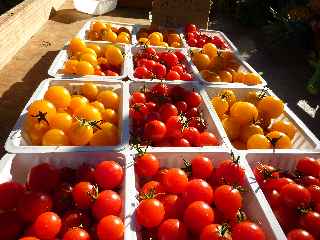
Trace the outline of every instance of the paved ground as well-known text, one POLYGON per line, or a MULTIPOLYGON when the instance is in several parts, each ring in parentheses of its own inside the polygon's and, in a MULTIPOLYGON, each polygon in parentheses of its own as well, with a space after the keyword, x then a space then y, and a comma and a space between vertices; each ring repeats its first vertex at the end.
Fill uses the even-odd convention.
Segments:
POLYGON ((263 72, 263 76, 268 83, 269 88, 273 90, 279 97, 285 101, 288 105, 296 114, 312 131, 320 139, 320 126, 319 122, 320 116, 320 109, 317 113, 315 118, 313 119, 297 106, 297 102, 304 99, 308 101, 311 106, 320 105, 320 94, 316 96, 312 96, 306 91, 305 87, 308 80, 312 74, 312 70, 309 66, 304 57, 307 53, 301 50, 285 48, 274 50, 270 50, 264 41, 264 37, 260 31, 241 26, 226 16, 218 15, 214 19, 210 26, 210 28, 223 31, 234 43, 238 48, 243 58, 258 72, 263 72))

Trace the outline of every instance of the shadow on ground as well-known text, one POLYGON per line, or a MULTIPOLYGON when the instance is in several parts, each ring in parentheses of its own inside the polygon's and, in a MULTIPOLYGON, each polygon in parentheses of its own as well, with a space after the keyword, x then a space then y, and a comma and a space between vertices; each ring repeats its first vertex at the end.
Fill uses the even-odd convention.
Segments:
POLYGON ((310 105, 314 107, 318 104, 320 105, 320 95, 314 96, 310 95, 306 90, 306 85, 308 80, 312 74, 312 70, 307 61, 307 55, 308 53, 302 50, 289 48, 281 48, 275 49, 268 46, 264 35, 259 30, 252 28, 244 27, 228 17, 223 15, 215 15, 209 29, 222 30, 238 48, 241 55, 257 72, 263 72, 263 76, 267 82, 270 89, 288 104, 288 105, 295 113, 310 129, 319 139, 320 137, 320 130, 319 126, 320 110, 316 115, 315 119, 312 118, 297 106, 297 102, 304 99, 308 101, 310 105))
MULTIPOLYGON (((34 91, 42 80, 48 78, 47 71, 52 62, 52 59, 57 55, 58 51, 49 51, 41 58, 25 76, 22 80, 22 82, 18 82, 12 85, 9 90, 4 93, 0 99, 0 118, 0 126, 2 126, 0 129, 0 146, 3 146, 9 133, 17 120, 22 110, 34 91)), ((0 150, 0 156, 5 153, 3 147, 0 150)))

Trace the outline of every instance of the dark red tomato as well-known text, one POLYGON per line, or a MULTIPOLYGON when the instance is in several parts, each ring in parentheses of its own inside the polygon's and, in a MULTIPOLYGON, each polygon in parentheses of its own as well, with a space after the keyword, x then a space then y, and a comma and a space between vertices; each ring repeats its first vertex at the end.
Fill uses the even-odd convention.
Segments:
POLYGON ((149 112, 149 111, 146 105, 142 103, 137 103, 130 107, 129 114, 130 118, 135 121, 140 121, 144 119, 145 117, 149 112))
POLYGON ((169 220, 165 220, 160 226, 158 232, 158 240, 186 240, 188 239, 187 235, 187 231, 185 225, 177 219, 167 219, 169 220))
POLYGON ((25 192, 25 188, 22 184, 14 182, 6 182, 1 184, 0 185, 0 210, 9 210, 17 207, 19 200, 24 194, 25 192))
POLYGON ((62 236, 65 232, 66 232, 71 228, 82 226, 83 229, 88 230, 90 230, 89 229, 91 222, 90 218, 86 213, 79 210, 72 210, 65 213, 62 218, 62 224, 60 232, 62 236))
POLYGON ((163 194, 165 191, 164 192, 164 187, 159 183, 161 182, 155 181, 150 181, 146 183, 145 183, 141 189, 140 191, 140 195, 142 196, 148 194, 152 192, 154 192, 154 194, 159 194, 159 193, 163 194))
POLYGON ((178 72, 170 70, 167 74, 165 78, 167 80, 180 80, 180 76, 178 72))
POLYGON ((159 170, 157 174, 154 178, 155 181, 163 182, 164 178, 164 176, 168 173, 168 169, 163 169, 159 170))
POLYGON ((142 66, 144 67, 139 67, 135 68, 134 73, 134 77, 142 79, 147 78, 151 78, 152 76, 152 74, 146 67, 142 66))
POLYGON ((189 107, 190 108, 195 107, 199 107, 199 106, 202 102, 202 98, 200 94, 194 91, 191 92, 190 91, 188 95, 187 93, 186 99, 185 99, 189 107))
POLYGON ((18 238, 23 226, 21 221, 18 215, 15 211, 11 211, 7 212, 4 212, 0 213, 0 239, 5 240, 14 240, 18 239, 18 238))
POLYGON ((254 169, 254 173, 256 180, 260 186, 262 186, 264 182, 264 180, 266 180, 270 178, 275 178, 275 179, 279 178, 279 171, 274 167, 270 165, 264 164, 259 163, 254 169))
POLYGON ((217 169, 217 174, 219 179, 223 179, 227 184, 232 185, 244 186, 245 180, 245 172, 244 168, 240 166, 238 161, 236 160, 232 161, 234 160, 227 159, 229 160, 225 160, 220 163, 218 168, 217 169))
POLYGON ((203 46, 206 42, 207 41, 203 38, 200 38, 199 40, 198 38, 197 45, 198 48, 202 48, 203 46))
POLYGON ((136 214, 137 222, 143 226, 147 228, 152 228, 158 226, 163 221, 165 214, 165 210, 163 205, 159 200, 155 199, 145 199, 147 200, 142 200, 136 210, 136 214))
POLYGON ((160 163, 158 159, 157 159, 155 155, 147 153, 137 157, 135 160, 135 170, 136 174, 140 177, 151 177, 157 174, 158 171, 160 167, 160 163))
POLYGON ((186 95, 188 92, 187 90, 182 87, 178 85, 177 85, 173 87, 171 87, 169 93, 171 94, 169 94, 172 99, 173 102, 182 101, 184 101, 184 99, 186 95))
POLYGON ((280 193, 276 190, 272 190, 270 191, 266 191, 265 194, 266 198, 268 201, 271 207, 274 209, 278 208, 281 204, 281 200, 280 193))
POLYGON ((91 239, 89 233, 84 230, 83 229, 78 227, 75 227, 70 229, 63 235, 63 239, 61 240, 89 240, 91 239))
POLYGON ((185 209, 184 216, 183 218, 184 222, 188 228, 190 230, 193 232, 200 233, 203 228, 208 225, 214 222, 214 212, 212 208, 206 203, 202 201, 197 201, 192 203, 185 209))
POLYGON ((45 240, 50 240, 55 238, 58 234, 61 228, 61 221, 60 217, 56 214, 52 212, 45 212, 38 216, 34 224, 35 231, 38 238, 45 240))
POLYGON ((160 120, 161 116, 160 116, 159 112, 152 112, 145 117, 145 122, 149 122, 155 120, 160 120))
POLYGON ((105 190, 101 192, 100 192, 92 207, 92 213, 94 217, 98 220, 99 220, 108 215, 113 215, 117 216, 120 214, 122 207, 122 201, 119 195, 115 192, 111 190, 105 190))
POLYGON ((100 187, 101 189, 106 190, 111 190, 116 188, 120 186, 123 180, 124 174, 123 168, 117 163, 113 161, 103 161, 96 166, 95 174, 95 178, 96 182, 100 187))
POLYGON ((288 184, 293 183, 295 182, 292 179, 284 177, 280 177, 282 178, 271 178, 265 181, 262 186, 264 190, 269 190, 267 191, 276 190, 279 192, 280 192, 282 188, 288 184))
POLYGON ((150 71, 152 72, 153 70, 154 65, 155 67, 156 62, 152 60, 147 60, 145 63, 145 67, 150 71))
POLYGON ((192 32, 187 32, 186 35, 186 39, 189 40, 191 38, 195 38, 195 34, 192 32))
POLYGON ((167 54, 163 55, 163 57, 162 58, 166 66, 170 67, 170 68, 178 64, 179 62, 179 60, 177 56, 172 52, 168 52, 167 54))
POLYGON ((149 112, 155 111, 157 107, 157 104, 151 101, 150 101, 146 103, 145 104, 147 108, 148 108, 149 112))
POLYGON ((196 178, 206 179, 210 177, 212 173, 213 169, 213 165, 210 159, 204 156, 200 155, 197 156, 191 160, 192 174, 193 177, 196 178))
POLYGON ((185 196, 184 200, 188 205, 193 202, 198 201, 203 201, 210 205, 213 201, 214 196, 213 195, 213 191, 210 185, 205 181, 201 179, 194 179, 190 181, 189 181, 186 187, 185 192, 185 196))
POLYGON ((194 117, 199 117, 200 115, 200 111, 197 109, 199 108, 193 107, 187 110, 189 111, 186 112, 186 116, 188 119, 194 117))
POLYGON ((320 235, 320 214, 316 212, 312 211, 311 211, 301 216, 299 222, 302 228, 306 230, 311 234, 317 239, 319 239, 320 235))
POLYGON ((161 183, 164 187, 167 192, 176 194, 185 192, 186 187, 188 183, 188 179, 187 175, 184 171, 179 168, 171 168, 165 173, 161 181, 161 183))
POLYGON ((168 96, 169 90, 168 86, 167 85, 163 83, 158 83, 160 84, 157 84, 153 86, 151 91, 154 95, 159 96, 168 96))
POLYGON ((84 163, 80 165, 80 166, 77 170, 77 177, 78 181, 81 181, 94 182, 95 179, 94 178, 95 169, 92 165, 85 163, 84 163))
POLYGON ((186 33, 195 32, 197 31, 197 28, 195 24, 187 24, 185 28, 185 31, 186 33))
POLYGON ((287 235, 287 240, 315 240, 315 238, 308 232, 302 229, 294 229, 290 231, 287 235))
POLYGON ((320 203, 320 186, 314 185, 312 185, 308 187, 308 191, 310 192, 311 196, 311 201, 316 204, 319 203, 320 203))
POLYGON ((197 39, 195 38, 189 38, 188 43, 189 46, 192 47, 196 47, 198 43, 197 39))
POLYGON ((205 131, 199 134, 198 140, 196 144, 196 145, 200 147, 207 146, 217 146, 219 145, 219 141, 218 140, 214 134, 210 132, 205 131))
POLYGON ((172 67, 171 70, 177 72, 181 77, 181 73, 182 75, 185 71, 183 67, 179 65, 176 65, 172 67))
POLYGON ((188 119, 189 121, 188 123, 189 127, 195 127, 200 131, 198 132, 202 132, 206 130, 208 126, 208 123, 201 117, 192 117, 188 119))
POLYGON ((184 54, 180 51, 175 51, 175 55, 177 56, 179 61, 182 62, 184 59, 185 61, 185 57, 184 54))
POLYGON ((214 193, 214 201, 217 208, 222 212, 226 219, 233 219, 237 213, 238 211, 242 206, 242 197, 239 191, 231 186, 227 185, 222 185, 217 188, 216 189, 214 193))
POLYGON ((180 79, 186 81, 192 81, 193 79, 192 75, 190 73, 185 72, 181 74, 180 75, 180 79))
POLYGON ((52 200, 50 196, 46 194, 33 192, 27 192, 20 200, 17 209, 17 211, 22 220, 26 221, 27 222, 33 222, 39 215, 43 213, 51 210, 53 205, 52 200))
POLYGON ((119 76, 119 74, 117 72, 109 70, 107 70, 103 73, 107 76, 119 76))
POLYGON ((160 106, 159 111, 161 118, 162 121, 165 122, 172 116, 176 116, 178 115, 178 111, 176 107, 174 107, 176 106, 170 103, 166 103, 160 106))
POLYGON ((281 200, 282 203, 287 206, 292 208, 303 207, 308 207, 310 203, 311 199, 311 195, 309 191, 304 187, 300 185, 292 183, 293 184, 288 184, 283 187, 280 192, 281 200))
POLYGON ((132 105, 136 103, 146 103, 146 97, 144 93, 140 92, 136 92, 132 93, 132 94, 130 98, 130 104, 132 105))
POLYGON ((64 167, 58 170, 59 172, 60 182, 64 182, 68 183, 73 184, 77 181, 77 170, 69 167, 64 167))
POLYGON ((302 176, 302 177, 297 179, 296 182, 306 187, 313 185, 317 185, 320 186, 320 181, 319 179, 309 175, 310 176, 302 176))
POLYGON ((156 120, 154 120, 147 123, 144 128, 144 135, 146 139, 150 140, 155 142, 160 141, 165 137, 167 131, 166 126, 162 121, 156 120))
POLYGON ((144 55, 145 53, 148 57, 152 57, 156 55, 157 55, 157 53, 155 49, 150 47, 146 48, 144 51, 144 55))
POLYGON ((67 183, 62 183, 53 194, 53 200, 54 210, 60 213, 66 210, 71 208, 73 205, 73 200, 72 193, 73 189, 71 184, 67 183))
POLYGON ((183 122, 187 120, 184 117, 180 116, 170 116, 166 122, 167 132, 166 137, 181 138, 182 136, 182 130, 183 122))
POLYGON ((172 146, 175 147, 191 147, 191 146, 188 140, 184 138, 177 138, 179 139, 174 139, 172 142, 172 146))
POLYGON ((250 240, 266 240, 266 237, 264 232, 257 224, 247 221, 243 222, 242 222, 235 225, 232 230, 232 240, 245 240, 243 239, 250 240))
POLYGON ((211 175, 208 180, 208 181, 213 188, 215 188, 220 185, 224 183, 219 178, 217 174, 216 168, 214 168, 211 175))
POLYGON ((298 225, 297 221, 299 218, 298 214, 290 208, 282 205, 276 209, 273 209, 273 211, 277 219, 281 226, 284 230, 286 232, 298 225))
POLYGON ((171 144, 171 142, 169 138, 164 138, 159 141, 155 142, 154 141, 154 146, 159 147, 169 147, 173 146, 171 144))
POLYGON ((187 139, 191 145, 196 145, 197 142, 198 144, 198 140, 200 136, 200 134, 197 128, 193 127, 190 127, 183 129, 182 134, 183 138, 187 139))
POLYGON ((320 213, 320 203, 316 203, 318 204, 315 204, 314 209, 316 212, 320 213))
POLYGON ((122 221, 119 217, 111 215, 109 215, 100 220, 96 228, 97 239, 102 240, 116 240, 123 239, 124 231, 124 225, 122 221))
POLYGON ((36 166, 31 169, 29 174, 28 177, 27 185, 32 191, 39 192, 51 192, 58 185, 60 180, 59 177, 59 172, 56 168, 51 165, 47 163, 43 163, 36 166))
POLYGON ((188 107, 186 102, 184 101, 179 101, 175 103, 175 105, 178 111, 178 113, 184 113, 186 112, 188 107))
POLYGON ((296 170, 301 173, 305 175, 310 175, 315 177, 318 178, 320 177, 320 160, 309 157, 305 157, 300 160, 299 161, 296 167, 296 170))
POLYGON ((156 77, 156 78, 160 79, 164 79, 166 75, 167 71, 166 66, 160 63, 156 63, 153 67, 152 71, 156 77))
POLYGON ((145 67, 146 64, 148 60, 147 58, 141 58, 136 61, 136 66, 139 67, 145 67))
POLYGON ((97 196, 97 190, 91 183, 87 182, 80 182, 74 186, 72 194, 74 202, 79 209, 86 209, 90 208, 94 201, 94 200, 97 196))
POLYGON ((185 208, 185 204, 183 200, 180 196, 173 194, 167 194, 159 198, 163 205, 165 210, 165 219, 180 219, 183 215, 184 210, 185 208))
POLYGON ((232 240, 229 231, 225 231, 223 226, 218 224, 210 224, 203 228, 200 235, 200 240, 232 240))

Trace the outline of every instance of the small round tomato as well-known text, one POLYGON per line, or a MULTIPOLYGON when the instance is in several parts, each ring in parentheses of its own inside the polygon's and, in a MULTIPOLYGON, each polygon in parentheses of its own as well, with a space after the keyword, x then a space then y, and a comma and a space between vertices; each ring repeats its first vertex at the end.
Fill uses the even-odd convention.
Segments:
POLYGON ((22 184, 14 182, 7 182, 0 184, 0 209, 3 210, 9 210, 17 207, 20 198, 22 198, 25 192, 25 188, 22 184))
POLYGON ((278 208, 274 209, 273 210, 274 213, 277 219, 281 226, 284 230, 286 232, 290 231, 290 230, 296 226, 297 226, 299 217, 297 213, 290 208, 286 207, 288 206, 280 205, 278 208))
POLYGON ((210 205, 213 201, 214 198, 213 191, 210 185, 205 181, 201 179, 194 179, 190 181, 189 181, 186 187, 184 200, 185 200, 187 204, 189 204, 196 201, 203 201, 210 205))
POLYGON ((184 217, 183 218, 184 222, 189 229, 194 232, 199 233, 200 233, 203 228, 208 225, 214 222, 214 212, 212 208, 206 203, 201 201, 197 201, 192 203, 187 207, 187 208, 184 213, 184 217))
POLYGON ((231 240, 231 236, 229 232, 229 231, 224 229, 225 227, 221 225, 217 224, 210 224, 203 228, 200 235, 200 240, 231 240))
POLYGON ((70 145, 69 140, 65 132, 59 129, 50 129, 44 134, 42 138, 42 142, 41 142, 43 146, 66 146, 70 145))
POLYGON ((142 103, 136 103, 130 107, 129 114, 130 118, 134 121, 141 121, 148 115, 149 111, 146 105, 142 103))
POLYGON ((158 232, 158 239, 161 240, 184 240, 188 239, 187 235, 187 231, 185 226, 182 222, 177 219, 167 219, 169 220, 165 220, 159 227, 158 232))
POLYGON ((177 147, 191 147, 191 145, 188 140, 183 138, 178 138, 180 139, 174 139, 172 142, 172 146, 177 147))
POLYGON ((97 100, 103 104, 105 108, 110 108, 116 110, 118 110, 120 101, 119 95, 115 92, 110 90, 105 90, 98 93, 97 100))
POLYGON ((175 193, 175 194, 179 193, 183 193, 185 190, 188 182, 188 178, 186 173, 182 170, 178 168, 171 168, 166 172, 161 181, 161 183, 164 187, 167 192, 171 193, 175 193))
POLYGON ((82 85, 81 84, 80 90, 83 95, 87 98, 92 101, 96 100, 96 98, 98 94, 99 90, 96 84, 88 82, 86 83, 82 85))
POLYGON ((145 79, 153 77, 152 76, 152 72, 147 69, 146 67, 142 66, 143 67, 139 67, 135 68, 134 73, 134 77, 141 79, 145 79))
POLYGON ((176 116, 178 115, 178 111, 175 105, 168 103, 166 103, 160 106, 159 111, 161 118, 162 121, 165 122, 172 116, 176 116))
POLYGON ((93 182, 95 181, 94 175, 95 173, 95 168, 91 165, 86 163, 82 163, 78 168, 76 171, 76 177, 78 181, 93 182))
POLYGON ((96 166, 95 175, 95 179, 97 184, 103 189, 113 189, 118 187, 122 182, 124 175, 123 168, 117 163, 113 161, 103 161, 96 166))
POLYGON ((94 198, 95 198, 97 194, 96 192, 97 190, 91 183, 87 182, 79 182, 74 186, 72 194, 74 201, 78 208, 83 209, 87 209, 93 204, 94 198))
POLYGON ((59 232, 61 228, 61 221, 60 217, 56 214, 52 212, 46 212, 39 215, 34 223, 35 232, 37 237, 44 240, 50 240, 55 238, 59 232))
POLYGON ((163 83, 159 83, 159 84, 154 85, 151 90, 152 93, 157 96, 168 96, 169 90, 168 86, 167 85, 163 83))
POLYGON ((90 236, 86 231, 81 228, 77 227, 72 227, 74 228, 70 228, 63 236, 63 239, 61 240, 90 240, 90 236))
POLYGON ((61 213, 73 206, 73 202, 72 191, 73 189, 71 184, 65 182, 61 184, 60 185, 55 191, 53 195, 53 199, 55 212, 61 213))
POLYGON ((219 145, 219 141, 218 140, 214 134, 210 132, 205 131, 199 134, 198 140, 196 144, 196 145, 201 147, 206 146, 217 146, 219 145))
POLYGON ((193 177, 196 178, 206 179, 211 176, 213 169, 213 165, 210 159, 204 156, 200 155, 197 156, 191 160, 192 174, 193 177))
POLYGON ((294 229, 290 231, 287 235, 287 240, 315 240, 313 236, 308 232, 302 229, 294 229))
POLYGON ((84 124, 80 121, 76 121, 74 122, 73 122, 68 132, 68 136, 70 141, 72 145, 78 146, 87 145, 93 136, 93 128, 88 124, 84 124))
POLYGON ((297 165, 296 168, 297 171, 305 175, 310 175, 315 177, 318 178, 320 177, 320 160, 308 157, 305 157, 299 160, 297 165))
POLYGON ((247 239, 247 240, 251 239, 258 240, 266 240, 266 237, 264 231, 256 224, 248 221, 244 221, 235 225, 232 230, 232 240, 242 240, 247 239))
POLYGON ((300 217, 299 222, 302 228, 309 232, 311 234, 318 239, 320 236, 320 214, 316 212, 312 211, 310 211, 300 217))
POLYGON ((83 229, 88 230, 90 226, 91 222, 91 220, 87 213, 83 212, 79 210, 72 210, 65 213, 62 218, 62 224, 60 232, 62 235, 66 232, 71 228, 82 226, 83 229))
POLYGON ((194 91, 189 92, 186 96, 186 99, 185 100, 189 108, 198 107, 199 107, 199 106, 202 102, 202 98, 200 94, 194 91))
POLYGON ((68 107, 70 103, 71 99, 71 97, 70 93, 65 87, 61 86, 52 86, 50 87, 49 87, 44 96, 44 99, 49 101, 54 104, 57 109, 63 109, 68 107))
POLYGON ((100 220, 100 221, 97 226, 97 235, 99 239, 100 240, 118 240, 123 238, 124 232, 124 225, 121 219, 118 217, 111 215, 109 215, 100 220))
POLYGON ((159 183, 161 182, 156 181, 152 181, 154 180, 150 181, 144 184, 140 190, 140 195, 143 195, 141 196, 148 194, 152 192, 157 195, 157 194, 161 193, 162 194, 165 192, 163 186, 159 183))
POLYGON ((132 93, 132 94, 130 98, 130 104, 141 103, 145 103, 146 101, 146 97, 144 93, 139 92, 136 92, 132 93))
POLYGON ((290 183, 294 183, 294 181, 292 179, 283 177, 279 178, 273 178, 271 177, 264 181, 262 187, 265 190, 277 190, 279 193, 283 187, 290 183))
POLYGON ((144 135, 146 138, 146 139, 157 142, 157 141, 161 141, 164 137, 167 131, 166 126, 162 121, 156 120, 154 120, 147 123, 144 128, 144 135))
POLYGON ((180 76, 178 72, 170 70, 166 75, 165 79, 168 80, 180 80, 180 76))
POLYGON ((162 221, 164 218, 165 214, 165 210, 163 205, 159 200, 155 199, 145 199, 147 200, 142 200, 136 210, 136 215, 138 223, 147 228, 150 228, 158 226, 162 221))
POLYGON ((227 184, 233 185, 244 186, 245 180, 245 171, 243 167, 239 165, 239 164, 238 160, 232 160, 228 159, 221 162, 218 167, 216 172, 219 179, 223 179, 227 184))
POLYGON ((185 203, 183 199, 179 196, 174 194, 167 194, 167 195, 160 197, 160 200, 164 206, 165 212, 165 219, 180 219, 183 215, 183 214, 185 207, 185 203))
POLYGON ((156 78, 160 79, 164 79, 167 73, 167 69, 166 69, 165 65, 164 65, 160 63, 156 63, 153 67, 152 71, 156 77, 156 78))
POLYGON ((309 175, 310 176, 303 176, 300 178, 296 180, 296 182, 304 186, 304 187, 308 187, 312 185, 320 186, 320 181, 319 179, 309 175))
POLYGON ((185 72, 180 75, 180 79, 186 81, 192 81, 193 79, 192 75, 189 73, 185 72))
POLYGON ((293 208, 302 207, 307 207, 310 203, 311 199, 311 195, 309 191, 304 187, 300 185, 292 183, 293 184, 288 184, 283 187, 282 188, 280 192, 281 199, 282 203, 289 207, 293 208))
POLYGON ((280 193, 276 190, 272 190, 270 191, 266 191, 265 193, 266 199, 267 199, 269 203, 272 208, 278 208, 281 204, 281 198, 280 193))
POLYGON ((179 101, 175 103, 175 105, 178 111, 178 113, 185 113, 187 110, 188 106, 186 102, 184 101, 179 101))
POLYGON ((200 136, 200 134, 197 128, 193 127, 188 127, 183 129, 182 134, 183 138, 187 139, 191 145, 196 145, 198 142, 198 140, 200 136))
POLYGON ((121 211, 122 205, 122 201, 119 195, 115 192, 111 190, 105 190, 101 192, 100 192, 97 198, 92 206, 92 212, 95 217, 99 220, 108 215, 119 215, 121 211))
POLYGON ((308 191, 310 192, 311 196, 311 201, 314 203, 320 203, 320 186, 314 185, 312 185, 308 187, 308 191))
POLYGON ((151 177, 157 174, 158 171, 160 167, 160 163, 156 156, 152 154, 143 154, 142 156, 138 156, 135 160, 135 171, 139 177, 151 177))

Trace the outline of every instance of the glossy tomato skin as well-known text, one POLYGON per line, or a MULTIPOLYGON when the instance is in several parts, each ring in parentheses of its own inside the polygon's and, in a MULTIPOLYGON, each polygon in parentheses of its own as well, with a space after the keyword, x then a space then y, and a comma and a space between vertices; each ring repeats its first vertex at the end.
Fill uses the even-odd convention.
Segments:
POLYGON ((62 223, 60 233, 62 235, 66 232, 71 228, 80 226, 81 225, 84 230, 89 230, 90 224, 91 224, 91 220, 87 213, 83 211, 77 210, 69 210, 71 211, 67 211, 62 217, 61 221, 62 223))
POLYGON ((172 142, 172 146, 177 147, 191 147, 191 145, 188 140, 183 138, 178 138, 180 139, 174 139, 172 142))
POLYGON ((0 213, 0 239, 7 240, 13 240, 17 239, 22 229, 23 225, 23 224, 18 214, 14 211, 10 211, 6 212, 0 213))
POLYGON ((231 160, 223 160, 219 165, 217 169, 217 172, 218 178, 223 179, 227 184, 234 185, 244 186, 245 180, 245 173, 244 168, 240 166, 238 162, 235 162, 231 160))
POLYGON ((61 221, 60 217, 56 214, 52 212, 45 212, 38 216, 34 224, 35 232, 37 237, 44 240, 50 240, 55 238, 58 234, 61 228, 61 221))
POLYGON ((272 190, 270 191, 266 191, 265 193, 266 199, 267 199, 269 203, 272 208, 278 208, 281 204, 281 198, 280 193, 276 190, 272 190))
POLYGON ((210 205, 213 201, 214 197, 213 191, 210 185, 205 181, 201 179, 194 179, 190 181, 189 181, 186 187, 185 192, 185 197, 184 199, 187 205, 191 204, 193 202, 198 201, 202 201, 210 205))
POLYGON ((124 234, 124 225, 121 219, 118 217, 111 215, 109 215, 100 220, 97 226, 97 231, 96 229, 97 235, 99 240, 115 240, 122 239, 124 234))
POLYGON ((192 174, 193 177, 196 178, 200 178, 205 180, 211 176, 213 169, 213 165, 210 159, 204 156, 200 155, 198 156, 197 156, 191 160, 192 174))
POLYGON ((185 225, 180 221, 176 219, 167 219, 169 220, 165 220, 160 226, 158 232, 158 239, 161 240, 187 240, 187 231, 185 225))
POLYGON ((187 139, 191 145, 195 146, 198 142, 200 137, 200 134, 197 128, 193 127, 188 127, 184 129, 183 128, 182 134, 183 138, 187 139))
POLYGON ((135 170, 136 174, 140 177, 151 177, 157 174, 158 171, 160 167, 160 163, 156 156, 152 154, 143 154, 142 156, 138 156, 135 160, 135 170))
POLYGON ((202 98, 200 94, 194 91, 191 92, 190 91, 188 95, 187 93, 186 99, 187 105, 188 103, 189 108, 195 107, 199 107, 199 106, 202 102, 202 98))
POLYGON ((167 73, 167 71, 166 66, 160 63, 156 63, 153 67, 152 73, 153 72, 155 74, 156 78, 160 79, 164 79, 167 73))
POLYGON ((164 194, 165 192, 163 186, 157 181, 152 180, 147 182, 146 182, 139 191, 140 195, 144 195, 150 193, 152 192, 150 191, 154 191, 155 194, 164 194))
POLYGON ((280 192, 282 188, 288 184, 293 183, 295 182, 292 179, 284 177, 279 177, 281 178, 272 178, 268 179, 263 183, 262 188, 267 191, 275 190, 279 192, 280 192))
POLYGON ((316 185, 312 185, 308 187, 308 191, 310 192, 311 196, 311 201, 315 204, 320 203, 320 187, 316 185))
POLYGON ((90 240, 90 236, 86 231, 81 228, 77 227, 75 227, 70 229, 63 235, 63 239, 61 240, 90 240))
POLYGON ((218 224, 210 224, 203 228, 200 235, 200 240, 232 240, 231 237, 231 236, 227 230, 225 233, 222 233, 222 226, 218 224))
POLYGON ((219 145, 219 141, 218 140, 214 134, 210 132, 205 131, 199 134, 198 140, 196 144, 196 145, 201 147, 206 146, 217 146, 219 145))
POLYGON ((136 103, 146 103, 146 97, 144 93, 140 92, 136 92, 132 93, 132 94, 130 98, 130 104, 132 105, 136 103))
POLYGON ((161 118, 162 121, 165 122, 172 116, 176 116, 178 115, 178 111, 175 105, 168 103, 166 103, 160 106, 159 111, 161 118))
POLYGON ((300 217, 299 222, 302 228, 306 230, 311 234, 318 239, 320 236, 320 214, 316 212, 312 211, 310 211, 300 217))
POLYGON ((77 170, 77 177, 78 181, 93 182, 95 181, 94 175, 95 173, 95 168, 92 166, 86 163, 84 163, 80 165, 80 166, 77 170))
POLYGON ((103 161, 96 166, 95 175, 95 179, 96 183, 100 186, 101 189, 106 190, 111 190, 116 188, 120 186, 123 180, 124 174, 123 168, 117 163, 113 161, 103 161))
POLYGON ((178 111, 178 113, 184 113, 186 112, 188 107, 186 102, 184 101, 179 101, 175 103, 175 105, 178 111))
POLYGON ((292 183, 293 184, 288 184, 283 187, 280 192, 281 202, 285 205, 292 208, 303 207, 308 207, 311 201, 311 195, 309 191, 304 187, 300 185, 292 183))
POLYGON ((73 189, 72 194, 75 205, 80 209, 87 209, 91 207, 94 201, 94 199, 96 195, 96 189, 91 183, 87 182, 80 182, 76 184, 73 189))
POLYGON ((295 211, 292 211, 292 209, 282 205, 281 206, 275 209, 273 209, 273 211, 277 219, 281 226, 286 232, 289 231, 296 226, 297 226, 299 217, 297 213, 296 215, 295 211))
POLYGON ((167 119, 166 124, 167 131, 166 136, 169 137, 175 138, 177 139, 182 137, 182 129, 183 125, 182 123, 184 120, 184 118, 180 116, 172 116, 167 119))
POLYGON ((242 222, 234 226, 234 227, 232 230, 232 239, 235 240, 244 240, 242 239, 251 240, 266 240, 266 238, 265 234, 261 228, 256 224, 251 222, 245 221, 246 222, 242 222))
POLYGON ((188 179, 187 175, 184 171, 179 168, 171 168, 164 174, 161 180, 161 183, 167 192, 175 194, 182 193, 184 192, 186 188, 188 183, 188 179))
POLYGON ((162 203, 164 207, 165 211, 165 219, 182 219, 184 210, 186 206, 185 202, 182 198, 182 197, 175 194, 168 194, 164 196, 161 196, 159 199, 162 203))
POLYGON ((166 125, 161 121, 157 120, 154 120, 147 123, 144 128, 144 135, 146 139, 150 140, 155 142, 160 141, 163 139, 167 131, 166 125))
POLYGON ((138 223, 147 228, 152 228, 157 226, 161 223, 164 218, 165 214, 165 210, 163 205, 159 200, 155 199, 145 199, 147 200, 142 200, 136 210, 136 216, 138 223))
POLYGON ((1 184, 0 185, 0 209, 3 210, 9 210, 17 207, 19 200, 24 194, 25 192, 25 187, 22 185, 18 183, 14 182, 6 182, 1 184))
POLYGON ((287 235, 287 240, 315 240, 315 238, 308 232, 302 229, 294 229, 290 231, 287 235))
POLYGON ((116 216, 120 214, 122 207, 122 201, 118 193, 115 192, 111 190, 105 190, 101 192, 100 192, 97 198, 92 206, 92 212, 94 217, 98 220, 99 220, 106 216, 110 215, 114 215, 116 216))
POLYGON ((299 161, 296 167, 296 170, 301 173, 305 175, 310 175, 315 177, 318 178, 320 177, 320 161, 317 159, 312 158, 308 157, 305 157, 300 160, 299 161))
POLYGON ((187 26, 186 24, 185 31, 186 33, 190 33, 198 31, 197 30, 197 28, 195 24, 188 24, 187 26))

